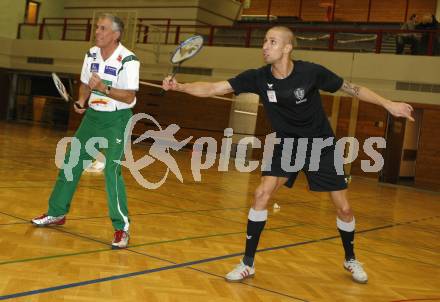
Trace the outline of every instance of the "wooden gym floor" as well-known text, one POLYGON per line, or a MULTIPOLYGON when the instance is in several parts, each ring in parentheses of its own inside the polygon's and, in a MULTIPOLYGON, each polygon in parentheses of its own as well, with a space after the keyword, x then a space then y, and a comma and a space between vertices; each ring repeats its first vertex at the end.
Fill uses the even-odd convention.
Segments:
MULTIPOLYGON (((60 227, 36 228, 27 221, 44 212, 57 172, 54 162, 56 142, 67 133, 35 126, 10 123, 0 123, 0 262, 0 300, 9 299, 16 301, 289 301, 440 301, 440 194, 406 188, 381 185, 374 181, 355 177, 350 185, 349 196, 357 221, 356 250, 358 259, 364 263, 369 276, 369 284, 356 284, 342 267, 343 251, 335 225, 335 213, 327 194, 309 192, 302 177, 291 191, 283 187, 273 200, 282 207, 277 213, 270 208, 269 219, 261 239, 256 260, 256 277, 241 283, 227 283, 222 277, 238 263, 244 248, 247 214, 254 189, 259 182, 259 173, 238 173, 231 161, 230 172, 217 172, 216 166, 202 173, 202 182, 194 183, 189 166, 191 153, 187 151, 174 154, 184 177, 183 185, 171 173, 165 184, 157 190, 147 190, 138 185, 128 171, 124 171, 132 223, 130 247, 125 250, 111 250, 109 246, 113 232, 107 213, 103 175, 84 173, 76 192, 66 225, 60 227)), ((165 170, 164 164, 154 163, 142 173, 150 180, 161 178, 165 170)), ((134 148, 139 158, 148 151, 145 145, 134 148)))

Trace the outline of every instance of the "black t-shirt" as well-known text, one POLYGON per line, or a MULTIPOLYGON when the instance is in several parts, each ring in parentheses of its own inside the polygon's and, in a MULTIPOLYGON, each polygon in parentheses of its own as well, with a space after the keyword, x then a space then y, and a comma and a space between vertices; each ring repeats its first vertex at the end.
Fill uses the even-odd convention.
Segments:
POLYGON ((264 105, 269 120, 278 137, 284 138, 289 137, 299 138, 330 137, 334 136, 333 132, 323 108, 319 90, 323 90, 329 92, 334 92, 340 89, 343 83, 343 79, 324 67, 320 65, 304 61, 294 60, 294 69, 290 75, 284 79, 276 79, 272 74, 271 69, 271 65, 267 65, 258 69, 252 69, 245 71, 234 78, 228 80, 233 89, 235 94, 246 93, 253 93, 258 94, 264 105))

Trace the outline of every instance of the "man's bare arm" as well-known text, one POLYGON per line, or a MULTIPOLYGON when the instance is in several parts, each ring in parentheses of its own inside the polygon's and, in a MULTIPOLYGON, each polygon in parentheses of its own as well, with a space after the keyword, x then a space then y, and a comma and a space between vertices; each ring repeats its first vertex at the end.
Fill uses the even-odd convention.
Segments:
POLYGON ((87 101, 89 97, 91 92, 89 86, 81 82, 79 89, 79 95, 77 103, 79 103, 83 108, 86 101, 87 101))
MULTIPOLYGON (((109 95, 108 93, 107 96, 118 101, 128 104, 130 104, 134 101, 136 93, 136 91, 132 90, 128 90, 115 88, 111 87, 109 95)), ((105 93, 105 89, 104 87, 104 91, 105 93)))
MULTIPOLYGON (((130 104, 134 101, 136 93, 136 91, 132 90, 120 89, 111 87, 110 92, 107 96, 118 101, 125 103, 130 104)), ((106 89, 106 85, 103 83, 101 79, 97 73, 93 73, 90 79, 88 84, 89 88, 93 90, 94 89, 99 91, 103 93, 105 93, 106 89)))
POLYGON ((166 90, 171 90, 178 91, 193 95, 199 97, 208 97, 224 95, 233 92, 232 88, 228 81, 212 82, 200 82, 186 83, 182 84, 177 82, 174 78, 168 77, 163 80, 162 88, 166 90))
POLYGON ((339 89, 346 93, 359 99, 359 100, 378 105, 384 107, 388 111, 394 116, 399 117, 403 117, 407 118, 412 121, 415 121, 411 114, 414 109, 408 104, 400 102, 394 102, 383 97, 377 94, 371 90, 365 87, 344 81, 343 86, 339 89))

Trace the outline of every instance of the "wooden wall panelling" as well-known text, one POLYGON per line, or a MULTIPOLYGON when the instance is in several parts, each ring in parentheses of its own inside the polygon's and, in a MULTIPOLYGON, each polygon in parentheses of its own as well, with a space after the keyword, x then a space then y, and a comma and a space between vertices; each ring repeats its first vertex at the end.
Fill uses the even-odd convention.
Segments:
MULTIPOLYGON (((408 18, 413 12, 420 15, 427 14, 435 14, 437 4, 436 0, 375 0, 371 0, 370 22, 404 22, 406 6, 408 1, 408 18)), ((368 14, 369 0, 336 0, 335 21, 366 22, 368 14)), ((304 21, 327 21, 325 8, 318 6, 323 1, 317 0, 303 0, 301 16, 304 21)), ((299 16, 299 0, 272 0, 271 9, 271 15, 280 16, 299 16)), ((267 15, 269 0, 252 0, 250 8, 244 10, 243 14, 258 15, 267 15)), ((328 0, 327 2, 332 2, 332 0, 328 0)))
POLYGON ((11 75, 6 72, 2 71, 0 71, 0 120, 2 120, 6 119, 7 115, 8 105, 9 101, 10 85, 11 81, 10 80, 11 75))
POLYGON ((248 15, 266 15, 267 13, 268 6, 269 0, 251 0, 251 4, 250 8, 246 9, 243 10, 243 14, 248 15))
MULTIPOLYGON (((224 128, 228 128, 232 102, 210 98, 200 98, 177 92, 169 91, 163 96, 158 96, 159 89, 146 86, 142 86, 138 94, 138 102, 134 109, 134 113, 143 112, 152 115, 164 129, 171 124, 176 124, 181 128, 175 137, 179 139, 184 139, 193 135, 192 144, 197 138, 205 136, 212 137, 217 140, 219 149, 224 132, 224 128)), ((148 125, 135 128, 135 135, 141 135, 148 127, 148 125)))
MULTIPOLYGON (((72 103, 70 107, 69 105, 69 110, 68 131, 71 132, 75 132, 76 130, 79 126, 81 122, 83 115, 77 114, 74 110, 73 105, 72 103)), ((78 100, 79 88, 79 87, 81 83, 79 76, 77 76, 74 80, 71 95, 73 100, 78 100)))
POLYGON ((439 117, 440 111, 438 107, 435 109, 424 109, 423 113, 422 122, 420 133, 419 144, 417 153, 415 183, 416 187, 440 190, 440 141, 438 138, 438 129, 440 129, 440 121, 439 117))
POLYGON ((335 11, 335 21, 340 21, 363 22, 367 21, 368 12, 369 0, 355 0, 357 1, 349 0, 336 0, 337 7, 335 11))
POLYGON ((403 22, 404 20, 406 5, 406 0, 371 0, 371 7, 370 22, 403 22))
POLYGON ((299 16, 299 10, 300 0, 272 0, 271 11, 271 15, 280 16, 299 16))
POLYGON ((340 100, 339 115, 335 134, 337 139, 341 138, 342 137, 348 136, 348 130, 350 118, 351 106, 352 98, 350 97, 345 97, 345 96, 340 98, 340 100))
POLYGON ((414 13, 420 16, 427 14, 433 14, 435 15, 437 4, 437 0, 407 0, 409 1, 408 10, 408 18, 414 13))
POLYGON ((321 94, 322 104, 323 108, 325 113, 326 113, 327 117, 331 117, 332 113, 333 95, 323 94, 322 96, 321 94))
POLYGON ((303 1, 302 8, 302 15, 301 13, 302 20, 307 21, 327 21, 326 12, 328 11, 324 8, 319 6, 319 5, 321 1, 319 0, 306 0, 308 1, 303 1))
MULTIPOLYGON (((387 121, 387 114, 386 110, 379 106, 364 102, 360 102, 359 105, 358 118, 355 137, 359 140, 359 153, 357 159, 351 164, 351 175, 359 175, 372 178, 378 178, 380 172, 376 173, 367 173, 361 170, 361 160, 370 160, 370 157, 365 154, 363 147, 365 140, 371 137, 385 137, 385 133, 387 121)), ((384 149, 376 149, 379 153, 383 154, 384 149)))

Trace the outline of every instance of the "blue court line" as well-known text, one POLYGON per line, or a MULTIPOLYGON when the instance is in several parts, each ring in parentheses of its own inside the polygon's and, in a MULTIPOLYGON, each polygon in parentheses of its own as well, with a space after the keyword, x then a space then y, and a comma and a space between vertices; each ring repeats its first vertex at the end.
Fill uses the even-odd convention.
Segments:
MULTIPOLYGON (((244 285, 256 288, 261 290, 264 291, 272 293, 285 297, 304 302, 308 302, 309 301, 300 298, 283 293, 273 290, 258 286, 244 282, 238 282, 244 285)), ((176 263, 170 260, 166 260, 159 257, 158 257, 141 252, 132 250, 133 249, 126 249, 131 252, 145 256, 155 259, 168 262, 172 264, 176 264, 176 263)), ((192 270, 206 274, 220 278, 224 281, 224 276, 221 276, 208 271, 192 267, 188 267, 188 269, 192 270)))
POLYGON ((240 255, 243 253, 237 253, 233 254, 210 258, 178 264, 170 265, 158 268, 118 275, 102 278, 90 280, 46 288, 30 291, 0 296, 0 300, 3 300, 27 296, 49 292, 65 289, 87 285, 116 280, 132 277, 136 276, 149 274, 162 271, 170 270, 187 266, 213 261, 235 257, 240 255))
POLYGON ((23 218, 7 213, 0 211, 0 214, 4 214, 3 215, 11 217, 17 219, 21 221, 30 221, 28 220, 23 218))
MULTIPOLYGON (((104 282, 122 279, 140 275, 151 274, 157 272, 170 270, 199 264, 221 260, 242 256, 244 253, 235 253, 231 254, 214 257, 193 261, 170 265, 157 268, 124 274, 78 282, 58 286, 23 292, 0 296, 0 300, 3 300, 33 295, 65 289, 104 282)), ((339 238, 339 234, 335 236, 331 236, 318 239, 314 239, 296 243, 266 248, 257 250, 257 252, 264 252, 277 250, 299 246, 339 238)), ((438 218, 439 216, 433 216, 435 217, 422 218, 409 222, 404 222, 386 225, 359 231, 356 233, 365 233, 383 229, 391 228, 396 226, 403 225, 426 220, 438 218)), ((156 257, 153 257, 169 263, 170 261, 156 257)), ((13 215, 5 214, 11 216, 13 215)), ((150 255, 144 254, 148 256, 150 255)))
MULTIPOLYGON (((122 279, 142 275, 152 274, 152 273, 164 271, 200 264, 242 256, 244 253, 235 253, 231 254, 214 257, 171 265, 165 266, 158 268, 146 270, 124 274, 78 282, 57 286, 40 289, 12 294, 0 296, 0 300, 3 300, 21 297, 50 292, 60 290, 88 285, 122 279)), ((331 237, 324 238, 317 240, 312 240, 268 248, 258 250, 257 252, 263 252, 276 250, 308 244, 331 239, 339 238, 339 236, 333 236, 331 237)), ((168 261, 166 260, 160 259, 163 261, 168 261)), ((161 259, 156 257, 154 258, 161 259)))
POLYGON ((9 223, 0 223, 0 226, 7 226, 16 225, 25 224, 29 224, 29 222, 13 222, 9 223))
MULTIPOLYGON (((4 300, 9 299, 38 294, 60 290, 82 286, 122 279, 142 275, 152 274, 152 273, 164 271, 200 264, 242 256, 244 253, 235 253, 231 254, 214 257, 171 265, 153 269, 146 270, 130 273, 95 279, 46 288, 35 290, 0 296, 0 300, 4 300)), ((339 238, 339 235, 310 240, 296 243, 266 248, 257 250, 257 252, 264 252, 277 250, 299 246, 339 238)), ((362 233, 393 227, 394 225, 388 225, 361 231, 362 233)), ((154 257, 161 260, 169 262, 170 261, 154 257)))

